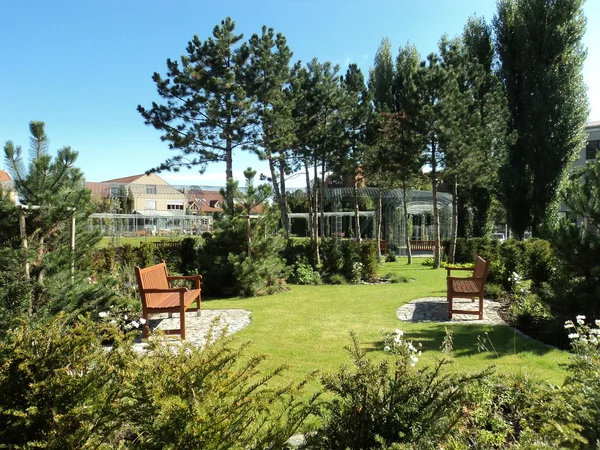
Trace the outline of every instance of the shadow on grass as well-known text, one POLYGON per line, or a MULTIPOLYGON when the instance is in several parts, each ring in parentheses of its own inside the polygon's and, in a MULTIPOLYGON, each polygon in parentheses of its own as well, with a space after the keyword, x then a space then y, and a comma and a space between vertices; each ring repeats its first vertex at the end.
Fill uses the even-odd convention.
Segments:
MULTIPOLYGON (((453 356, 458 358, 478 355, 491 360, 506 356, 522 354, 529 354, 542 356, 555 349, 536 340, 525 338, 515 332, 513 328, 504 325, 446 324, 427 324, 422 329, 406 331, 405 338, 415 344, 422 344, 421 351, 440 351, 446 334, 446 328, 453 332, 453 356), (485 349, 481 348, 480 341, 485 345, 485 349)), ((383 351, 385 344, 383 340, 363 342, 363 348, 368 352, 383 351)))

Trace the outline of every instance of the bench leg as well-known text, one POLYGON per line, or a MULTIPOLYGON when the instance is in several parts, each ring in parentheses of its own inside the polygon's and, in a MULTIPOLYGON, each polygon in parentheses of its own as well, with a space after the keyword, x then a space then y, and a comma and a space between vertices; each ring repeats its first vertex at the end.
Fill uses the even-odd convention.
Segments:
POLYGON ((185 314, 185 310, 182 310, 180 314, 180 331, 181 339, 184 340, 186 339, 186 327, 185 314))
POLYGON ((483 296, 482 294, 479 298, 479 320, 483 320, 483 296))
POLYGON ((143 319, 144 317, 145 322, 143 325, 143 339, 147 339, 148 337, 149 331, 149 327, 148 314, 143 314, 143 319))

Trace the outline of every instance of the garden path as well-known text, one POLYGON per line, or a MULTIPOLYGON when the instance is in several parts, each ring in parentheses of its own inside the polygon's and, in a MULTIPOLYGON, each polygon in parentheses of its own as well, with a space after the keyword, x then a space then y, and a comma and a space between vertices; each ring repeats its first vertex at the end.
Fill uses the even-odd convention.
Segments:
MULTIPOLYGON (((191 343, 200 347, 206 343, 210 331, 213 337, 219 337, 223 333, 227 336, 239 331, 249 325, 251 321, 251 312, 243 309, 234 309, 212 310, 203 309, 201 317, 194 312, 188 312, 186 315, 186 341, 191 343)), ((160 314, 152 314, 150 321, 150 330, 158 330, 179 329, 179 314, 174 313, 172 318, 168 318, 168 314, 164 313, 160 314)), ((141 335, 135 339, 134 348, 139 351, 144 351, 147 344, 142 342, 141 335)), ((179 340, 179 336, 172 336, 174 340, 179 340)))
MULTIPOLYGON (((398 308, 396 312, 398 319, 409 322, 445 322, 450 323, 454 322, 480 324, 507 324, 499 315, 499 310, 502 305, 498 302, 484 299, 484 319, 480 321, 476 315, 458 314, 453 314, 453 320, 448 320, 448 303, 445 297, 428 297, 414 300, 407 303, 398 308)), ((477 310, 478 305, 478 301, 472 302, 468 299, 454 299, 454 303, 461 309, 468 310, 477 310)))

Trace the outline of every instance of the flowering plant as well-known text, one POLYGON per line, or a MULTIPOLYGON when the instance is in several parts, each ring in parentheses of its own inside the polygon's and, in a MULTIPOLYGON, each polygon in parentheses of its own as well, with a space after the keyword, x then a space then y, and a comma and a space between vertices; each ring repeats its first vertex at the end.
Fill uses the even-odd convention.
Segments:
MULTIPOLYGON (((417 349, 414 345, 412 341, 409 341, 404 338, 404 332, 397 328, 394 333, 389 333, 384 336, 384 343, 385 341, 384 351, 391 354, 401 356, 400 360, 408 364, 412 367, 414 367, 418 361, 423 351, 417 349)), ((421 347, 420 342, 417 347, 421 347)))
POLYGON ((141 329, 146 322, 145 318, 137 318, 133 316, 131 312, 123 308, 115 307, 115 305, 111 305, 107 310, 101 311, 98 314, 99 322, 114 326, 125 332, 141 329))

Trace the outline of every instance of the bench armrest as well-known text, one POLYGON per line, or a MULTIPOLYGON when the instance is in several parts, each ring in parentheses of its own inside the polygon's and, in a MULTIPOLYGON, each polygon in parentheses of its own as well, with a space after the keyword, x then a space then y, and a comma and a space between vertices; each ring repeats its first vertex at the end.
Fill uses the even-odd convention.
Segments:
POLYGON ((183 292, 187 292, 189 288, 182 287, 180 288, 156 289, 157 288, 145 289, 141 289, 142 292, 146 294, 165 293, 183 292))
POLYGON ((202 275, 197 274, 199 275, 183 276, 167 276, 167 279, 169 282, 173 280, 190 280, 194 281, 194 284, 196 289, 200 289, 201 279, 202 281, 202 275))
POLYGON ((189 276, 167 276, 167 279, 170 280, 185 280, 190 279, 188 280, 198 279, 202 280, 202 275, 193 275, 189 276))
POLYGON ((455 270, 464 271, 474 271, 475 267, 469 267, 471 268, 465 267, 448 267, 448 265, 446 268, 447 272, 447 276, 450 276, 451 271, 457 271, 455 270))

